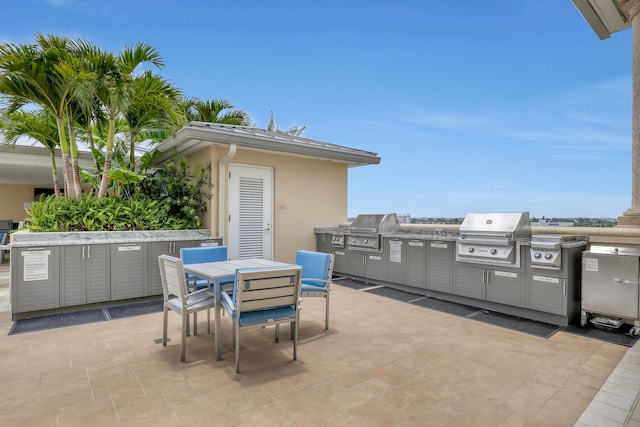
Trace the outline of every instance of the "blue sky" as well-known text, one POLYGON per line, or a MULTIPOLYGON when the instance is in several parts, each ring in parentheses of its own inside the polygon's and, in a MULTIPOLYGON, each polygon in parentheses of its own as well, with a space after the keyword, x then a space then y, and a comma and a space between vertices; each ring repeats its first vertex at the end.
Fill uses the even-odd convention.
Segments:
POLYGON ((619 217, 631 204, 631 30, 622 31, 601 42, 570 0, 470 0, 456 1, 412 0, 326 0, 321 2, 240 0, 115 0, 102 2, 85 0, 23 0, 4 3, 0 42, 31 43, 36 33, 83 37, 114 53, 141 40, 158 49, 167 66, 160 72, 188 95, 204 99, 225 98, 249 113, 257 127, 266 128, 271 110, 281 129, 300 124, 308 127, 301 136, 379 153, 381 165, 352 168, 349 173, 349 215, 389 212, 408 213, 415 217, 462 217, 471 212, 529 211, 533 217, 619 217))

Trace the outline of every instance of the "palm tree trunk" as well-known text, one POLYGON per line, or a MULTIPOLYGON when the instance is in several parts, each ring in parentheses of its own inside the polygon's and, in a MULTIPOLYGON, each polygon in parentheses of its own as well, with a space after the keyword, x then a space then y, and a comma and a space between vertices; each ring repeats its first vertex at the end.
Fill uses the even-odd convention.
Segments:
POLYGON ((69 158, 68 146, 65 131, 65 127, 62 118, 56 115, 56 120, 58 128, 59 142, 60 147, 62 155, 63 165, 64 184, 66 197, 75 197, 75 189, 73 185, 72 173, 69 158))
POLYGON ((134 132, 131 132, 130 139, 129 167, 131 171, 135 171, 135 143, 137 136, 134 132))
POLYGON ((69 143, 71 155, 71 159, 73 176, 73 180, 74 190, 77 198, 82 192, 81 183, 81 179, 79 173, 78 158, 78 154, 77 143, 75 137, 75 132, 72 124, 69 120, 69 143))
POLYGON ((115 132, 115 118, 109 118, 109 124, 108 133, 105 152, 105 159, 99 192, 98 194, 98 198, 102 198, 106 196, 108 187, 108 179, 107 172, 110 170, 114 136, 115 132))
POLYGON ((60 196, 60 187, 58 179, 58 175, 55 157, 55 151, 52 151, 51 154, 52 172, 53 180, 54 192, 57 198, 60 196))

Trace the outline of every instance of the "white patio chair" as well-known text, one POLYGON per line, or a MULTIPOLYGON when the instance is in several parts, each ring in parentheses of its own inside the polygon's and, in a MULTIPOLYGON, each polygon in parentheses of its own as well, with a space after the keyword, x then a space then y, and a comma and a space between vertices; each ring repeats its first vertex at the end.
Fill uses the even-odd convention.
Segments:
MULTIPOLYGON (((165 255, 158 256, 163 290, 164 302, 163 335, 163 346, 167 346, 168 311, 171 309, 182 316, 181 357, 180 361, 185 361, 186 347, 186 340, 189 323, 189 314, 208 309, 215 307, 215 297, 214 290, 207 288, 193 292, 188 292, 183 265, 181 259, 165 255)), ((194 324, 194 335, 197 335, 197 324, 194 324)), ((210 321, 208 321, 208 332, 210 334, 210 321)))

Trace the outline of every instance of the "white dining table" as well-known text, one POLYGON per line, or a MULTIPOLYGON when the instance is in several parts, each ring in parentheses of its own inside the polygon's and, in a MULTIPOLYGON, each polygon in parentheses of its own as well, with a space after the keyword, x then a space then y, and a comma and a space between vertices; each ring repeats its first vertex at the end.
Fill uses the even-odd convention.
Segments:
POLYGON ((253 268, 282 267, 289 266, 292 264, 262 259, 248 259, 221 261, 189 264, 184 265, 184 271, 191 274, 207 280, 213 284, 215 293, 216 300, 214 312, 215 317, 214 334, 215 334, 214 341, 216 360, 221 360, 220 340, 221 298, 221 285, 225 283, 233 283, 235 279, 236 270, 243 268, 253 268))

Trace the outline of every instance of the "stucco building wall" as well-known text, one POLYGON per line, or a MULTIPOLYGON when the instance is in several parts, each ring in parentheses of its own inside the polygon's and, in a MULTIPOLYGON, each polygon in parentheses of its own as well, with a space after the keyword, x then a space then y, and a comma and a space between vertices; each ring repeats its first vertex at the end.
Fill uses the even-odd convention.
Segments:
MULTIPOLYGON (((219 184, 219 162, 228 152, 228 147, 205 147, 204 149, 185 158, 194 170, 195 165, 211 164, 212 190, 213 196, 208 204, 204 227, 212 229, 212 234, 228 236, 229 229, 218 230, 219 185, 224 185, 226 190, 229 164, 237 164, 272 168, 274 180, 273 185, 274 198, 273 203, 274 214, 273 235, 273 259, 285 262, 293 262, 297 249, 316 250, 314 227, 335 225, 347 221, 347 198, 348 168, 346 163, 337 162, 248 150, 239 148, 234 156, 224 166, 225 183, 219 184)), ((224 191, 224 219, 229 216, 228 191, 224 191)))
POLYGON ((34 187, 30 185, 8 184, 0 184, 0 219, 10 219, 17 223, 24 220, 26 215, 24 205, 26 203, 32 202, 34 198, 34 187))

